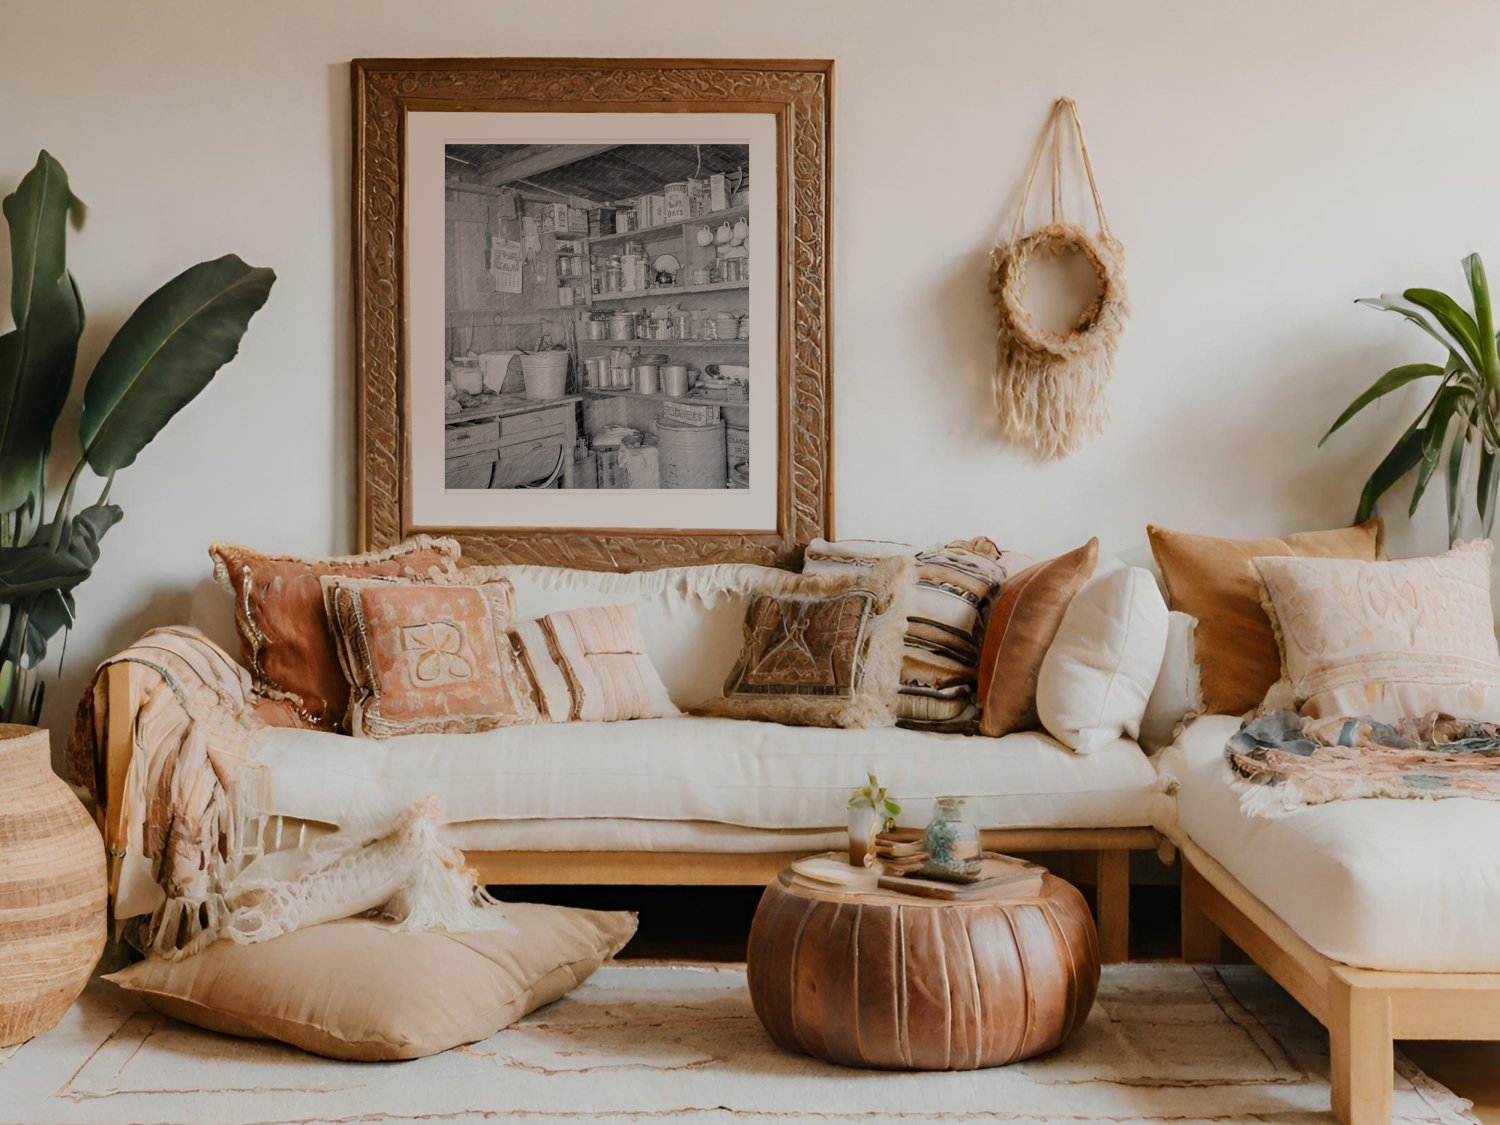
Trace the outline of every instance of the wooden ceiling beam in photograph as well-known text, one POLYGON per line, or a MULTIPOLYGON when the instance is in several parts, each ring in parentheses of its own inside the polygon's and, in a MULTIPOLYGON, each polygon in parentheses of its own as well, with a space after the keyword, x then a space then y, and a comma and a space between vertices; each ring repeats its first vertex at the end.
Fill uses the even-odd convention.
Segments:
POLYGON ((492 186, 499 186, 535 176, 618 147, 616 144, 565 144, 524 146, 481 164, 479 170, 479 180, 492 186))

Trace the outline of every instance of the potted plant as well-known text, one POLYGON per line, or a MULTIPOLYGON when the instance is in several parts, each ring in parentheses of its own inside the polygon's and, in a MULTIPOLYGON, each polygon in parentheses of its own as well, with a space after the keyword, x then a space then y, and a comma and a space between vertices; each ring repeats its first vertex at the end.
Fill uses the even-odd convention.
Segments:
POLYGON ((1450 543, 1459 537, 1465 510, 1476 509, 1485 535, 1491 534, 1496 512, 1500 442, 1500 364, 1492 306, 1483 264, 1477 252, 1463 259, 1472 312, 1444 292, 1419 287, 1356 302, 1401 315, 1439 344, 1447 355, 1443 363, 1408 363, 1387 371, 1347 407, 1320 441, 1320 446, 1366 406, 1415 381, 1438 378, 1434 391, 1364 485, 1354 522, 1362 522, 1375 513, 1379 499, 1411 470, 1417 473, 1408 514, 1414 514, 1438 466, 1443 465, 1450 543))
POLYGON ((12 268, 11 312, 16 326, 0 339, 0 631, 0 722, 35 724, 43 701, 43 683, 31 673, 45 657, 51 639, 74 622, 73 590, 90 575, 100 556, 100 540, 124 516, 120 506, 108 502, 112 481, 236 353, 251 316, 265 303, 276 275, 269 268, 253 268, 232 254, 191 267, 148 296, 121 326, 98 359, 84 385, 75 462, 49 513, 48 463, 56 427, 74 381, 78 345, 85 318, 80 292, 65 263, 67 218, 82 214, 62 166, 45 150, 2 207, 10 233, 12 268), (105 481, 97 499, 75 510, 75 498, 85 467, 105 481))
POLYGON ((889 798, 886 787, 880 784, 876 775, 867 772, 867 784, 854 792, 847 802, 850 863, 857 866, 862 865, 865 857, 873 847, 876 834, 894 827, 896 817, 901 811, 901 807, 889 798))
POLYGON ((43 700, 42 682, 27 684, 55 635, 73 624, 75 588, 88 577, 100 556, 100 540, 123 514, 108 498, 115 473, 130 465, 162 428, 235 354, 248 322, 268 297, 275 275, 230 255, 191 267, 148 296, 121 326, 98 359, 83 388, 76 461, 50 510, 47 471, 56 426, 71 389, 85 313, 77 284, 65 266, 67 217, 81 213, 62 166, 45 151, 2 206, 11 242, 13 329, 0 336, 0 725, 0 921, 0 937, 9 928, 37 938, 0 952, 0 1047, 20 1042, 54 1025, 81 991, 105 943, 106 871, 101 834, 75 796, 52 771, 49 737, 35 725, 43 700), (97 500, 75 510, 75 497, 86 467, 104 482, 97 500))

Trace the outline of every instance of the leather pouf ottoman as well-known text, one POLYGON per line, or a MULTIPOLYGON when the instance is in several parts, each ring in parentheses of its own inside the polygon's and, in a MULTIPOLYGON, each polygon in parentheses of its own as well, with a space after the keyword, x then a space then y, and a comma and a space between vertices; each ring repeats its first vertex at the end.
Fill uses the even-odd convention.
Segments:
POLYGON ((783 1047, 843 1065, 902 1070, 961 1070, 1005 1065, 1054 1048, 1084 1022, 1097 991, 1100 970, 1097 933, 1085 901, 1074 887, 1048 873, 1038 893, 1024 897, 977 897, 960 900, 930 900, 890 891, 842 891, 805 882, 788 869, 768 886, 753 921, 748 954, 749 987, 755 1011, 770 1036, 783 1047))

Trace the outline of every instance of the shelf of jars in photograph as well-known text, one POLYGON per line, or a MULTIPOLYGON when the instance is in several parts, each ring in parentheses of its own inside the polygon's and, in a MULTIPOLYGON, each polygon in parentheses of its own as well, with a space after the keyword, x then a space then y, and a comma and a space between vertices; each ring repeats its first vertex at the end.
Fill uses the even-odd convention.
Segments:
POLYGON ((591 294, 590 303, 596 305, 603 303, 649 301, 664 297, 702 293, 748 289, 750 283, 746 280, 679 286, 664 286, 647 289, 591 294))
POLYGON ((687 395, 670 395, 664 392, 640 392, 630 388, 583 387, 581 392, 586 396, 599 396, 705 405, 714 405, 722 407, 748 407, 748 399, 730 399, 691 394, 687 395))
POLYGON ((580 337, 577 342, 580 347, 592 347, 608 350, 623 346, 638 345, 661 345, 672 350, 680 348, 724 348, 738 346, 743 347, 748 345, 749 339, 706 340, 692 339, 658 339, 634 338, 627 340, 591 340, 580 337))
MULTIPOLYGON (((741 205, 651 227, 605 235, 587 236, 589 249, 596 252, 601 247, 632 241, 658 241, 685 228, 707 225, 711 230, 721 223, 727 222, 732 226, 735 220, 748 215, 749 205, 741 205)), ((560 235, 559 237, 580 237, 576 235, 560 235)))

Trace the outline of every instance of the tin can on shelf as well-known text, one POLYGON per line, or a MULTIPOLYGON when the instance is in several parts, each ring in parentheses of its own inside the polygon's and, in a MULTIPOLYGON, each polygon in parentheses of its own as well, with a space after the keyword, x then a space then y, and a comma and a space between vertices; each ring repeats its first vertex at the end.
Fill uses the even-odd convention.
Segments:
POLYGON ((627 312, 618 312, 611 315, 609 319, 609 332, 608 339, 613 340, 631 340, 635 338, 635 319, 634 314, 627 312))

